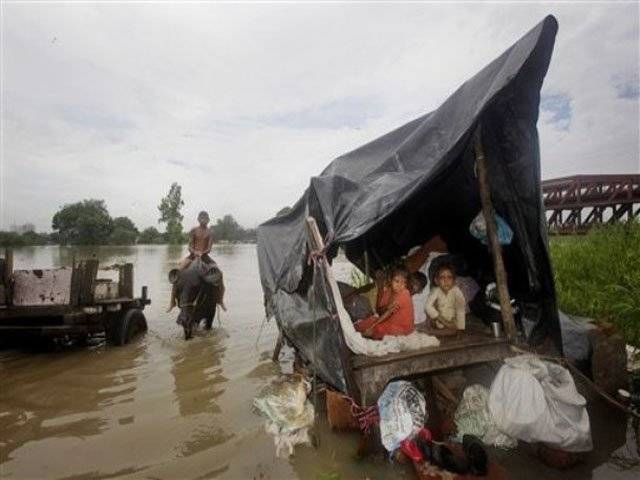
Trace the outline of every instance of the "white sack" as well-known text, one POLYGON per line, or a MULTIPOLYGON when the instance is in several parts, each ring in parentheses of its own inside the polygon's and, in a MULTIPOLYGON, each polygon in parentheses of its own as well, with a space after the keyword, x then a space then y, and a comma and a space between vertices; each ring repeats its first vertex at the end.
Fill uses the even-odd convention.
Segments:
POLYGON ((554 363, 543 361, 533 355, 522 355, 517 357, 507 359, 492 383, 489 396, 489 409, 499 429, 511 436, 527 442, 540 442, 571 452, 590 451, 592 446, 589 417, 586 408, 586 400, 577 392, 573 379, 568 370, 554 363))

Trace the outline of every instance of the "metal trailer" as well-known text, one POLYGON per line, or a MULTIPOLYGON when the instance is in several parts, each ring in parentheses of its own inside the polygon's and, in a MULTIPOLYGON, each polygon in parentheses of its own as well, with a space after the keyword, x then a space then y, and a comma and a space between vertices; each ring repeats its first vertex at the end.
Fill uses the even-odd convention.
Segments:
POLYGON ((142 286, 140 297, 134 297, 133 284, 133 264, 129 263, 115 265, 100 269, 98 259, 83 260, 68 267, 50 269, 14 270, 12 251, 6 249, 4 258, 0 258, 0 339, 10 339, 16 337, 62 338, 84 340, 93 335, 104 334, 107 341, 114 345, 124 345, 137 335, 147 330, 147 324, 143 309, 152 302, 147 297, 147 286, 142 286))

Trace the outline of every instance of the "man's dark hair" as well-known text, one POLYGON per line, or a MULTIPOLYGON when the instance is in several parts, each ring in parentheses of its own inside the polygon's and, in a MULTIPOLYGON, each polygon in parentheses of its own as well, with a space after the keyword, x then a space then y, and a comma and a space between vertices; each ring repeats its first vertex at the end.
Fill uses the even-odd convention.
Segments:
POLYGON ((209 218, 209 216, 208 212, 204 211, 200 211, 197 217, 198 218, 199 218, 203 216, 207 216, 205 217, 209 218))

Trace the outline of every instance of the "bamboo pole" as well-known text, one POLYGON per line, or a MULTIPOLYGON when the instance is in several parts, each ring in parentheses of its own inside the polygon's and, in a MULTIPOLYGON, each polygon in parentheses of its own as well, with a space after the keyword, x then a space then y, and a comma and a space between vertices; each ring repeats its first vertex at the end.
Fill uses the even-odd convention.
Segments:
MULTIPOLYGON (((339 358, 344 374, 347 391, 348 395, 358 402, 362 401, 360 390, 356 380, 351 361, 351 353, 347 346, 341 326, 338 324, 339 336, 339 358)), ((331 267, 328 262, 320 261, 319 267, 313 267, 322 269, 324 278, 319 278, 318 283, 326 280, 329 284, 326 292, 331 298, 327 299, 332 303, 335 308, 334 315, 339 316, 338 302, 343 303, 336 283, 332 276, 331 267)), ((310 216, 306 218, 306 223, 308 238, 308 244, 311 251, 319 252, 324 250, 325 246, 324 241, 321 235, 316 220, 310 216)), ((314 289, 318 288, 318 284, 314 284, 314 289)), ((318 367, 314 364, 314 371, 318 367)), ((318 295, 314 290, 314 296, 318 295)), ((340 322, 338 317, 335 321, 340 322)))
POLYGON ((487 168, 487 162, 482 145, 480 127, 479 125, 474 132, 474 145, 477 168, 477 172, 483 215, 485 220, 488 240, 493 261, 502 319, 508 340, 513 340, 516 335, 516 328, 508 290, 507 275, 504 264, 501 246, 497 236, 497 227, 495 219, 495 214, 491 199, 487 168))

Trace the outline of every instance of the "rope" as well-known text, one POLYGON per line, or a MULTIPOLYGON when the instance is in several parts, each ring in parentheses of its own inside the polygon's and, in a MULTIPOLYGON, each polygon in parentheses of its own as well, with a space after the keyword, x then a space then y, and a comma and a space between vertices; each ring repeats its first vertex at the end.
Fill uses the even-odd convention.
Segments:
POLYGON ((326 254, 334 239, 334 235, 331 231, 325 236, 324 243, 324 247, 319 250, 314 250, 310 251, 307 262, 308 265, 314 264, 315 265, 321 261, 326 260, 326 254))
POLYGON ((350 403, 350 408, 352 416, 355 418, 362 432, 366 434, 370 433, 371 428, 379 424, 380 420, 379 412, 376 404, 366 407, 359 406, 350 396, 342 394, 342 397, 350 403))

